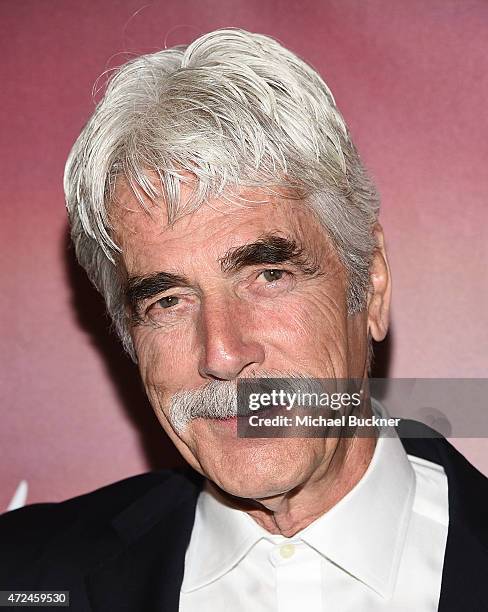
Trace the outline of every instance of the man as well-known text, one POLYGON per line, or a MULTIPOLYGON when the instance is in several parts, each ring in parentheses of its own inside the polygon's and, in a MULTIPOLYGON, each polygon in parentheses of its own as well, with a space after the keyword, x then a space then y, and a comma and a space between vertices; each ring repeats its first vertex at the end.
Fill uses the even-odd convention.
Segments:
POLYGON ((487 490, 486 480, 443 439, 400 439, 390 431, 378 436, 242 437, 237 434, 236 383, 242 379, 285 377, 296 384, 305 379, 359 379, 366 390, 372 340, 381 341, 387 333, 391 284, 375 188, 368 179, 329 89, 313 69, 270 38, 237 30, 219 30, 182 46, 138 58, 120 68, 71 152, 65 174, 66 197, 77 257, 104 298, 123 345, 137 363, 147 394, 161 424, 198 477, 166 472, 141 475, 60 504, 37 504, 1 517, 3 550, 1 589, 69 590, 72 609, 85 611, 295 610, 299 605, 308 610, 484 610, 487 532, 478 501, 487 490))

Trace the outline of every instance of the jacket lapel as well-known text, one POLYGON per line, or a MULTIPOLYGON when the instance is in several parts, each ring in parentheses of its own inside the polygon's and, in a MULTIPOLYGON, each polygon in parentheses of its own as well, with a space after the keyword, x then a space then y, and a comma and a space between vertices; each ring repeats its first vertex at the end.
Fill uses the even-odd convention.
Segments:
POLYGON ((183 577, 185 553, 191 533, 199 487, 181 476, 175 475, 168 480, 152 489, 111 521, 111 528, 116 533, 111 553, 85 576, 88 597, 94 612, 105 612, 112 610, 131 612, 178 612, 180 589, 183 577))

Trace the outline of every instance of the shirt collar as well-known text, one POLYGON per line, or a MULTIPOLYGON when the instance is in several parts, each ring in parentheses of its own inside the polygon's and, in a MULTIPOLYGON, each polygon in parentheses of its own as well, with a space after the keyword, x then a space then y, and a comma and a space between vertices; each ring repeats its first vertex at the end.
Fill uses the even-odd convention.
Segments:
POLYGON ((195 520, 190 542, 185 559, 185 571, 181 590, 186 593, 197 589, 216 580, 225 574, 237 564, 261 538, 271 535, 256 523, 247 513, 229 506, 226 501, 211 482, 207 481, 198 499, 195 516, 195 520))
POLYGON ((373 457, 363 477, 355 487, 330 510, 303 530, 298 536, 325 557, 384 597, 388 597, 393 593, 411 514, 415 489, 415 474, 401 443, 393 429, 387 434, 379 435, 373 457))
MULTIPOLYGON (((330 510, 294 536, 293 540, 301 539, 324 557, 358 579, 383 597, 387 597, 393 592, 412 510, 415 487, 415 474, 401 443, 393 428, 386 428, 378 438, 373 457, 363 477, 355 487, 330 510)), ((264 538, 276 542, 276 536, 272 536, 246 513, 229 506, 211 483, 207 483, 198 500, 194 526, 186 558, 182 592, 190 592, 218 579, 236 566, 258 541, 264 538)), ((377 401, 374 406, 375 412, 385 415, 377 401)))

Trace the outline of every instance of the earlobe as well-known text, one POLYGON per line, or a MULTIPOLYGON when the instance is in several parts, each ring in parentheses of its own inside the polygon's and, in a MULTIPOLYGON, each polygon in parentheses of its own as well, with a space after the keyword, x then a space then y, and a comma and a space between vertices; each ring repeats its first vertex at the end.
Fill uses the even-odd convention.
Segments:
POLYGON ((383 340, 387 334, 389 321, 389 314, 391 295, 391 279, 384 241, 383 231, 381 226, 378 222, 374 228, 374 233, 376 241, 376 247, 373 256, 370 269, 370 288, 368 296, 368 329, 374 340, 379 341, 383 340))

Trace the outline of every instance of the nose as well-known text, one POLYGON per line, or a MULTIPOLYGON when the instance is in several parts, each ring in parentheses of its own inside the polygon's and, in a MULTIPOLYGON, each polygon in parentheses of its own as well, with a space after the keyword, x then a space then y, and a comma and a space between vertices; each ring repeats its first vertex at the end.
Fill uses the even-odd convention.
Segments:
POLYGON ((251 319, 245 312, 243 307, 230 298, 218 298, 205 299, 201 307, 199 325, 199 339, 202 348, 199 363, 199 372, 202 377, 210 379, 231 380, 239 376, 246 368, 262 364, 265 356, 264 349, 257 339, 251 323, 251 319))

